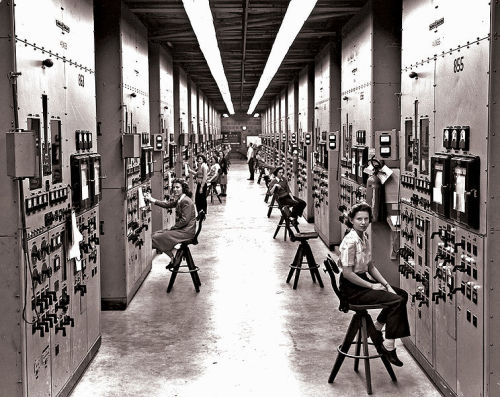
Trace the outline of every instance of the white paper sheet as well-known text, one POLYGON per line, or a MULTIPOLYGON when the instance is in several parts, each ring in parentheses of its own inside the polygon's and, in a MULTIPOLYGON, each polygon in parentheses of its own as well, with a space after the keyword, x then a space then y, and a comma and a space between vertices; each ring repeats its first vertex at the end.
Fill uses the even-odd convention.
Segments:
POLYGON ((392 176, 393 172, 393 170, 388 167, 385 164, 379 171, 378 176, 381 181, 382 184, 386 184, 384 183, 392 176))
POLYGON ((442 171, 437 171, 435 176, 435 180, 433 190, 433 202, 437 203, 438 204, 443 204, 442 197, 442 193, 441 189, 442 185, 442 171))
POLYGON ((139 208, 143 208, 147 206, 146 205, 143 192, 142 189, 142 187, 139 187, 138 192, 138 202, 139 208))
POLYGON ((457 211, 464 213, 465 211, 465 175, 459 169, 455 171, 456 173, 456 184, 455 191, 453 195, 453 208, 457 211))
POLYGON ((87 171, 86 169, 82 169, 81 172, 81 199, 84 200, 89 198, 89 188, 87 182, 87 171))
POLYGON ((70 246, 68 250, 68 260, 75 259, 76 265, 76 271, 80 271, 82 267, 81 264, 80 248, 79 243, 83 240, 83 236, 79 231, 78 226, 76 222, 76 216, 75 211, 72 211, 71 216, 71 239, 70 246))

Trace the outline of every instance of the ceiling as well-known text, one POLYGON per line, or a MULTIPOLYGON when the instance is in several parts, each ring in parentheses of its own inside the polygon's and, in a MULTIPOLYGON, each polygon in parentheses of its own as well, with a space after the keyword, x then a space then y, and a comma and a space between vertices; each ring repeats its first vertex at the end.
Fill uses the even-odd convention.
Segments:
MULTIPOLYGON (((211 8, 218 42, 235 112, 246 113, 258 83, 290 0, 210 0, 211 8)), ((202 91, 220 113, 226 113, 227 109, 200 49, 181 0, 124 0, 132 12, 137 15, 148 28, 150 40, 159 42, 171 51, 175 63, 187 72, 190 78, 202 91)), ((279 69, 256 108, 256 112, 262 112, 290 81, 294 79, 300 70, 313 61, 315 56, 326 43, 339 37, 342 25, 361 9, 368 0, 318 0, 317 4, 292 45, 279 69)))

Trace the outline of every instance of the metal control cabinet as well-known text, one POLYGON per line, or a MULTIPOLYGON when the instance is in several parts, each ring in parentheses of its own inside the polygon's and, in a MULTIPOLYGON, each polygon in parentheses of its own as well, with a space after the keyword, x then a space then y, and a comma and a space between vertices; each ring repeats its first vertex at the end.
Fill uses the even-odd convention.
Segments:
POLYGON ((100 2, 95 6, 95 45, 97 101, 97 121, 100 128, 98 139, 100 147, 105 148, 103 155, 103 169, 106 175, 102 185, 102 201, 100 226, 102 253, 106 258, 106 264, 101 273, 102 309, 125 309, 151 269, 151 208, 142 205, 142 194, 151 189, 151 177, 154 173, 153 166, 153 148, 150 141, 150 124, 149 73, 147 31, 140 21, 121 3, 109 0, 100 2), (140 157, 127 157, 121 146, 124 137, 130 134, 140 136, 140 157))
MULTIPOLYGON (((185 175, 183 163, 190 158, 188 127, 188 92, 188 83, 186 74, 182 69, 177 66, 174 66, 174 141, 177 148, 178 155, 175 165, 175 169, 176 175, 190 180, 192 186, 192 179, 189 175, 185 175)), ((191 166, 194 166, 191 161, 191 166)))
MULTIPOLYGON (((163 48, 156 44, 149 43, 149 87, 150 101, 150 131, 152 138, 154 165, 154 173, 151 179, 152 196, 156 198, 165 199, 169 196, 172 181, 175 177, 174 161, 173 122, 173 61, 171 55, 163 48), (159 147, 155 146, 160 142, 159 147)), ((152 231, 162 230, 171 226, 175 223, 175 209, 166 210, 158 206, 152 206, 152 231)))
POLYGON ((298 197, 302 199, 306 202, 306 208, 304 212, 305 218, 310 222, 314 220, 314 206, 312 184, 313 186, 312 173, 313 149, 312 142, 314 111, 314 71, 312 67, 308 66, 299 73, 298 94, 298 151, 297 189, 298 197))
POLYGON ((337 137, 337 143, 340 125, 340 51, 333 43, 327 45, 315 59, 314 100, 314 127, 312 139, 313 146, 312 169, 312 195, 314 202, 314 218, 315 228, 326 245, 330 247, 341 242, 340 224, 336 212, 338 206, 339 160, 339 147, 329 148, 328 141, 331 136, 337 137))
POLYGON ((286 166, 289 177, 290 187, 293 195, 298 195, 298 146, 297 127, 298 121, 297 117, 298 109, 298 81, 293 81, 288 85, 287 94, 287 116, 286 120, 287 126, 287 138, 288 142, 286 150, 287 152, 286 166))
POLYGON ((0 374, 1 394, 10 397, 67 396, 77 380, 100 346, 100 241, 98 228, 100 219, 101 159, 97 152, 94 45, 93 36, 93 1, 49 1, 41 2, 22 0, 15 3, 0 2, 0 71, 6 78, 1 80, 0 86, 4 94, 0 100, 0 143, 5 149, 7 134, 19 145, 15 153, 24 157, 12 157, 13 152, 0 150, 0 181, 2 186, 0 223, 2 227, 0 250, 4 260, 0 275, 0 308, 3 317, 0 326, 0 374), (80 166, 78 175, 73 173, 73 158, 80 166), (35 137, 35 146, 26 140, 27 136, 35 137), (30 164, 28 168, 20 166, 20 161, 30 164))
POLYGON ((499 279, 496 263, 498 255, 496 232, 498 223, 496 154, 498 145, 496 133, 499 123, 496 107, 499 83, 495 71, 499 67, 498 44, 493 34, 497 29, 499 12, 498 4, 486 1, 470 2, 404 0, 402 18, 401 116, 401 257, 400 262, 401 284, 413 298, 409 313, 413 329, 413 336, 403 342, 446 396, 500 396, 498 384, 500 367, 498 348, 498 296, 496 292, 499 279), (422 277, 422 271, 426 271, 429 277, 422 277))
MULTIPOLYGON (((364 171, 372 157, 380 161, 384 160, 380 153, 376 153, 376 131, 389 131, 398 129, 400 120, 399 106, 400 86, 400 51, 401 1, 368 1, 362 10, 342 28, 341 117, 341 147, 340 152, 341 174, 341 208, 343 218, 354 203, 366 200, 368 175, 364 171)), ((375 262, 388 281, 397 285, 399 281, 397 254, 399 246, 397 231, 397 225, 392 225, 387 217, 391 215, 397 217, 398 201, 399 169, 395 167, 392 175, 383 186, 384 190, 382 195, 384 214, 381 220, 371 225, 371 234, 376 237, 376 244, 372 244, 372 253, 375 262)))

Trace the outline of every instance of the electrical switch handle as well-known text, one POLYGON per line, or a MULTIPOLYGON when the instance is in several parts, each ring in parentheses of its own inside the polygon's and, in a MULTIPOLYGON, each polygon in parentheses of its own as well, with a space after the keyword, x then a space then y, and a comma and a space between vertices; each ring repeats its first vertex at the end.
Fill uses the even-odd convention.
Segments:
POLYGON ((34 332, 39 331, 40 333, 40 337, 42 337, 43 338, 45 333, 44 328, 44 327, 37 323, 33 328, 34 332))
POLYGON ((55 327, 55 332, 57 335, 59 331, 63 331, 62 332, 63 337, 66 337, 66 330, 64 326, 60 324, 55 327))
POLYGON ((74 319, 69 316, 70 315, 65 315, 67 316, 64 316, 63 320, 63 324, 66 325, 71 325, 69 326, 74 327, 74 319))
POLYGON ((465 284, 462 284, 462 285, 453 289, 452 288, 448 294, 450 297, 456 293, 456 292, 460 291, 462 294, 465 293, 465 284))

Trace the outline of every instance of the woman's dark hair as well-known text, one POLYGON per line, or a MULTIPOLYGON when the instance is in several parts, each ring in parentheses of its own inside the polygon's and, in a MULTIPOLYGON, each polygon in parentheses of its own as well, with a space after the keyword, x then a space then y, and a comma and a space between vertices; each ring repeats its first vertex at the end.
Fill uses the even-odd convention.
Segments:
POLYGON ((175 183, 180 184, 182 188, 182 193, 191 198, 192 197, 192 193, 189 189, 189 186, 185 179, 180 178, 176 178, 172 181, 172 185, 175 183))
POLYGON ((201 154, 199 154, 195 157, 197 158, 195 159, 202 158, 203 162, 206 163, 207 161, 205 156, 201 154))
POLYGON ((277 176, 279 171, 282 170, 284 171, 284 168, 280 166, 276 167, 273 171, 273 175, 276 176, 277 176))
POLYGON ((369 205, 365 202, 361 202, 354 205, 353 205, 348 214, 349 220, 355 219, 354 218, 358 212, 364 211, 368 212, 369 216, 369 221, 372 222, 372 209, 370 205, 369 205))

